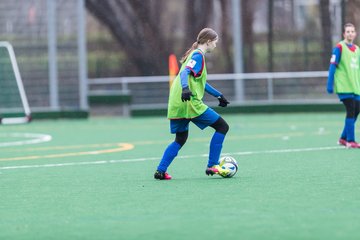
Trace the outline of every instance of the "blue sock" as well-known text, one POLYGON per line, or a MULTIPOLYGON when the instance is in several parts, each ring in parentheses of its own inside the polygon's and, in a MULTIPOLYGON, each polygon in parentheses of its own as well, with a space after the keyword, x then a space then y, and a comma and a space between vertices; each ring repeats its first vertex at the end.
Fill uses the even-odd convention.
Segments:
POLYGON ((346 122, 345 124, 341 135, 341 139, 345 139, 346 140, 347 139, 347 135, 346 122))
POLYGON ((179 150, 181 149, 181 145, 174 141, 167 147, 164 153, 161 161, 157 169, 158 170, 164 172, 166 172, 167 169, 173 160, 177 155, 179 150))
POLYGON ((355 141, 355 119, 353 118, 346 118, 345 122, 346 136, 347 141, 350 142, 355 141))
POLYGON ((224 134, 217 132, 215 132, 211 140, 210 145, 210 150, 208 163, 208 167, 218 164, 219 159, 222 148, 222 146, 225 136, 224 134))

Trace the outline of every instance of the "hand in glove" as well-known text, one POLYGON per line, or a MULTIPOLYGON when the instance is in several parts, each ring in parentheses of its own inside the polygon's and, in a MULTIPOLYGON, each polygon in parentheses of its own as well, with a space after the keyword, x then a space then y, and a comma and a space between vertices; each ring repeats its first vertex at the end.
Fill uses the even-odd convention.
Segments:
POLYGON ((218 97, 219 103, 218 107, 219 106, 224 107, 228 107, 226 106, 229 104, 231 103, 222 95, 218 97))
POLYGON ((187 87, 185 88, 183 88, 182 91, 181 98, 182 102, 189 101, 190 101, 191 96, 193 96, 193 95, 189 88, 187 87))

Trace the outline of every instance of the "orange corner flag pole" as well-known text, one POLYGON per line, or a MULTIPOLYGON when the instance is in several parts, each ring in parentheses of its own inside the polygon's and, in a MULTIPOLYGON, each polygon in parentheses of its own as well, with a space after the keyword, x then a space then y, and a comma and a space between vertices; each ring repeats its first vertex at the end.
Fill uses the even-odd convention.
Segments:
POLYGON ((169 84, 171 88, 172 83, 179 71, 179 68, 176 57, 174 54, 170 54, 169 57, 169 84))

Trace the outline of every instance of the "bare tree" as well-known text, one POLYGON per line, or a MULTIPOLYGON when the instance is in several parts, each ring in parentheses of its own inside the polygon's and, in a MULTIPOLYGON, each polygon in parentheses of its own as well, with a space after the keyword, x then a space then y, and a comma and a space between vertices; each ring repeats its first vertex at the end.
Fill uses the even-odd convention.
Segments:
POLYGON ((137 72, 144 75, 167 74, 167 59, 169 54, 173 52, 174 47, 172 42, 173 38, 168 37, 166 33, 162 28, 169 20, 185 24, 183 48, 188 48, 196 40, 196 36, 200 30, 208 25, 213 7, 213 1, 193 0, 186 0, 185 4, 186 8, 186 14, 184 18, 176 19, 163 19, 164 13, 170 1, 162 0, 104 0, 100 1, 96 0, 86 0, 86 7, 94 16, 108 28, 123 50, 132 68, 135 68, 137 72))
POLYGON ((346 7, 345 11, 346 13, 344 25, 346 22, 350 22, 354 24, 355 24, 356 28, 357 28, 357 32, 359 32, 360 26, 359 22, 360 20, 360 1, 358 0, 347 0, 345 5, 344 3, 345 8, 346 7))
POLYGON ((256 5, 256 0, 244 0, 242 1, 241 2, 242 6, 243 28, 244 50, 244 55, 246 60, 244 63, 244 67, 246 72, 252 72, 254 69, 254 53, 255 55, 254 48, 254 35, 253 31, 254 13, 254 9, 256 5))
POLYGON ((187 37, 184 42, 183 48, 185 49, 190 47, 196 39, 197 35, 201 29, 205 27, 209 27, 208 25, 210 21, 211 17, 211 12, 213 8, 213 0, 209 1, 197 0, 186 0, 185 5, 186 5, 185 22, 185 33, 187 37))
POLYGON ((221 39, 222 53, 224 61, 224 72, 232 72, 233 70, 233 64, 231 64, 231 63, 233 59, 231 40, 231 33, 228 26, 232 26, 230 25, 232 24, 229 16, 230 15, 225 13, 230 12, 229 9, 229 1, 227 0, 220 0, 221 8, 223 15, 222 13, 221 22, 221 26, 223 26, 221 30, 221 34, 222 38, 221 39))
POLYGON ((154 0, 149 0, 145 1, 139 0, 120 0, 116 1, 108 0, 86 0, 86 7, 95 17, 107 27, 122 47, 132 67, 137 69, 137 72, 147 75, 152 75, 153 72, 162 73, 167 70, 167 59, 169 52, 169 45, 161 29, 161 17, 162 1, 154 0), (162 59, 165 61, 158 61, 155 59, 162 59))
MULTIPOLYGON (((320 12, 322 31, 323 48, 324 54, 325 56, 331 54, 332 44, 331 25, 331 21, 329 9, 329 0, 320 0, 320 12)), ((322 63, 324 68, 328 67, 328 58, 324 57, 322 63)))

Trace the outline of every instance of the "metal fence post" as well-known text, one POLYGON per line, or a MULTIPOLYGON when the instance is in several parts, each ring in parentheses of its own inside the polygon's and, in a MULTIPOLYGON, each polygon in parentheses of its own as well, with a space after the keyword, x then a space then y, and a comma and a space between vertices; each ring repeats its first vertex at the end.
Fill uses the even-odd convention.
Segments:
POLYGON ((78 35, 77 40, 78 40, 79 72, 79 87, 80 105, 80 109, 85 110, 89 109, 88 108, 88 104, 87 97, 88 93, 87 68, 87 62, 86 39, 86 23, 85 4, 84 0, 77 0, 77 15, 78 31, 78 35))
POLYGON ((47 23, 48 30, 48 51, 49 73, 49 90, 50 96, 49 94, 50 108, 53 110, 57 110, 59 107, 58 79, 57 53, 57 16, 56 12, 57 0, 47 0, 47 23))
POLYGON ((268 88, 267 86, 268 92, 268 100, 269 102, 273 102, 274 97, 273 88, 273 79, 274 78, 270 77, 268 78, 267 79, 267 84, 268 88))

